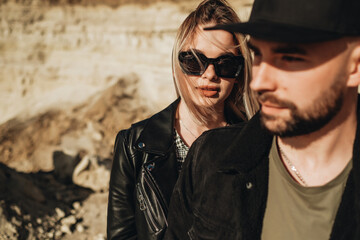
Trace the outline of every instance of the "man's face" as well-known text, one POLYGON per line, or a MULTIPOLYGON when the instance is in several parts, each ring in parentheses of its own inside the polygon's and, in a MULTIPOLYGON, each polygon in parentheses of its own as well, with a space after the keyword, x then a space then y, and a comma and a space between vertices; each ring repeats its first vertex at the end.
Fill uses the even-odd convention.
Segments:
POLYGON ((347 87, 346 85, 349 69, 349 51, 347 51, 347 42, 343 39, 320 43, 304 44, 294 44, 271 42, 255 39, 251 39, 249 45, 254 55, 253 74, 253 78, 250 85, 253 90, 258 93, 258 99, 261 104, 261 119, 263 126, 273 134, 285 137, 297 136, 307 134, 318 130, 328 123, 342 108, 347 87))

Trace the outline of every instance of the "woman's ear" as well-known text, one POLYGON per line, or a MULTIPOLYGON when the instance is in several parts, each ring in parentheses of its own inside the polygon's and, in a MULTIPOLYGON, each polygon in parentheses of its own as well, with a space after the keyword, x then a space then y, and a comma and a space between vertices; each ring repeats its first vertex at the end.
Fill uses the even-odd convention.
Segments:
POLYGON ((356 87, 360 85, 360 38, 357 39, 359 40, 355 42, 355 46, 351 55, 351 64, 350 73, 347 85, 349 87, 356 87))

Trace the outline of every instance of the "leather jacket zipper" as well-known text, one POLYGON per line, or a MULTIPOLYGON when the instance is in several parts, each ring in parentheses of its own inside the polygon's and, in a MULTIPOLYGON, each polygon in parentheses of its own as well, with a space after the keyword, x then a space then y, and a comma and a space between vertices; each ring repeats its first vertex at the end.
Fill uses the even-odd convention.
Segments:
POLYGON ((140 207, 141 212, 142 211, 146 210, 147 206, 146 205, 145 200, 142 193, 140 189, 139 183, 137 184, 136 184, 138 192, 138 197, 139 195, 138 199, 140 207))
POLYGON ((163 211, 162 212, 164 221, 165 219, 166 226, 168 226, 167 219, 166 217, 168 212, 168 207, 161 194, 160 195, 160 191, 156 183, 154 183, 153 179, 151 176, 151 175, 148 170, 145 170, 144 179, 146 182, 151 188, 155 193, 163 211))
POLYGON ((139 182, 135 185, 137 186, 138 194, 138 199, 140 206, 140 210, 145 212, 144 213, 145 217, 152 231, 157 232, 160 230, 156 225, 151 213, 151 211, 153 210, 149 209, 150 205, 148 200, 145 194, 144 195, 141 187, 139 182))

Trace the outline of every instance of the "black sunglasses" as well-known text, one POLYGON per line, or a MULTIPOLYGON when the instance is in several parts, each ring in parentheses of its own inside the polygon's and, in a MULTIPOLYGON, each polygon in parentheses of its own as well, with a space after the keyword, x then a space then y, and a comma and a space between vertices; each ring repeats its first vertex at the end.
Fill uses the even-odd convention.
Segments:
POLYGON ((215 72, 218 77, 231 78, 235 78, 239 76, 244 65, 244 59, 242 55, 238 56, 227 54, 229 55, 223 55, 217 58, 207 58, 204 54, 197 52, 195 54, 191 51, 185 51, 179 53, 179 57, 180 66, 182 70, 185 74, 191 75, 200 76, 205 72, 209 64, 214 64, 215 72))

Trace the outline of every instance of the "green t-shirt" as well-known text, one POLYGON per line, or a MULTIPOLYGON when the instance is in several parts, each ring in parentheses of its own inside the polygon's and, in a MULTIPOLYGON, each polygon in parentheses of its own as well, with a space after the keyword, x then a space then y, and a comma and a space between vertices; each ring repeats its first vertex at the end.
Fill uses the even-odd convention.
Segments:
POLYGON ((269 156, 270 161, 269 166, 269 190, 266 209, 263 223, 262 240, 322 240, 329 239, 331 231, 348 176, 352 168, 352 160, 348 164, 340 174, 331 181, 323 186, 313 187, 305 187, 300 185, 290 176, 280 158, 277 147, 275 136, 269 156))

